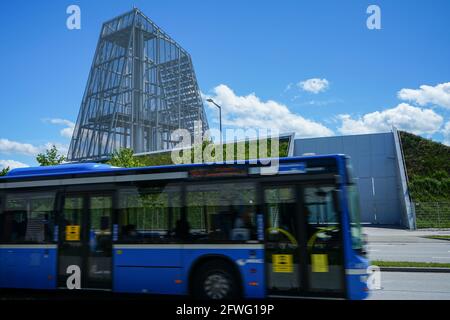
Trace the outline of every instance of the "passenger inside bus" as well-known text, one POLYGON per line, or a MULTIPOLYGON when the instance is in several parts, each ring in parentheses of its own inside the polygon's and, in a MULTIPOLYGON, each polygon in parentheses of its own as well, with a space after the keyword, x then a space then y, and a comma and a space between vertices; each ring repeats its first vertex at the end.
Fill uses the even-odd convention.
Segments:
POLYGON ((252 210, 249 207, 248 209, 240 208, 242 212, 235 214, 236 217, 234 221, 234 227, 231 231, 231 240, 237 240, 244 241, 249 240, 252 236, 251 231, 255 231, 253 225, 251 218, 253 214, 252 210))

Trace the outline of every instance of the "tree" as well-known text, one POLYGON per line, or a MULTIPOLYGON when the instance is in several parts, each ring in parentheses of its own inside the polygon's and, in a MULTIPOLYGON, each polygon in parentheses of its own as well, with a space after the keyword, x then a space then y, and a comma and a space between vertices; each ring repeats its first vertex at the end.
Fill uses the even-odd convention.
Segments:
POLYGON ((57 165, 63 163, 66 159, 63 155, 59 155, 57 149, 55 145, 54 145, 49 149, 48 149, 43 153, 38 154, 36 158, 37 162, 42 166, 46 166, 57 165))
POLYGON ((5 167, 7 168, 3 168, 0 172, 0 176, 4 176, 10 171, 10 167, 5 167))
POLYGON ((111 158, 107 163, 113 166, 129 168, 134 167, 139 167, 144 165, 141 162, 138 158, 133 156, 134 153, 132 149, 126 148, 124 148, 114 152, 111 158))

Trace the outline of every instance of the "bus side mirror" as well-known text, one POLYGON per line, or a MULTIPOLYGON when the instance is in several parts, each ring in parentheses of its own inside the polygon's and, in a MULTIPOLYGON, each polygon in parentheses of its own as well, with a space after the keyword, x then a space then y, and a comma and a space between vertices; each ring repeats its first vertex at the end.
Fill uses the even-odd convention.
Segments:
POLYGON ((341 191, 337 189, 334 189, 332 193, 333 197, 333 201, 334 211, 338 213, 339 212, 341 212, 340 200, 341 198, 341 191))

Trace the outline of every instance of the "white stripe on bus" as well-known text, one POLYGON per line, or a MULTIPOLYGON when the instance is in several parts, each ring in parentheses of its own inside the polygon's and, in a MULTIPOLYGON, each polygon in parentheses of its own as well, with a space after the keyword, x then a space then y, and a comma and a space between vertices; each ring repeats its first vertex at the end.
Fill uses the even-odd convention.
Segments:
POLYGON ((181 179, 189 177, 187 172, 170 172, 168 173, 161 173, 145 174, 135 175, 117 176, 97 177, 77 178, 73 178, 50 180, 27 181, 21 182, 14 182, 0 183, 0 189, 21 188, 30 187, 53 186, 73 185, 80 184, 112 183, 122 182, 137 181, 157 180, 176 179, 181 179))
POLYGON ((347 275, 367 275, 367 270, 365 269, 346 269, 345 271, 347 275))
MULTIPOLYGON (((216 250, 225 249, 264 249, 264 244, 225 244, 221 245, 213 244, 119 244, 112 247, 115 249, 218 249, 216 250)), ((0 249, 57 249, 57 244, 1 244, 0 249)))
POLYGON ((0 244, 0 249, 56 249, 58 245, 54 244, 2 244, 1 246, 0 244))
POLYGON ((221 245, 215 244, 135 244, 119 244, 112 247, 115 249, 218 249, 216 250, 225 249, 264 249, 264 244, 225 244, 221 245))

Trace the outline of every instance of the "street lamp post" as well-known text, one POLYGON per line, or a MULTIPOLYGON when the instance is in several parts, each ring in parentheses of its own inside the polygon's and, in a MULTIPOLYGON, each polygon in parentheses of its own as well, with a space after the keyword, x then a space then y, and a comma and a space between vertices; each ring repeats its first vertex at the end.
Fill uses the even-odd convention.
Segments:
POLYGON ((221 118, 222 120, 221 113, 221 106, 217 104, 217 103, 213 101, 215 100, 209 98, 209 99, 206 100, 206 101, 215 105, 219 110, 219 117, 220 133, 220 141, 221 145, 223 144, 222 141, 222 135, 223 137, 222 130, 222 122, 221 118))

